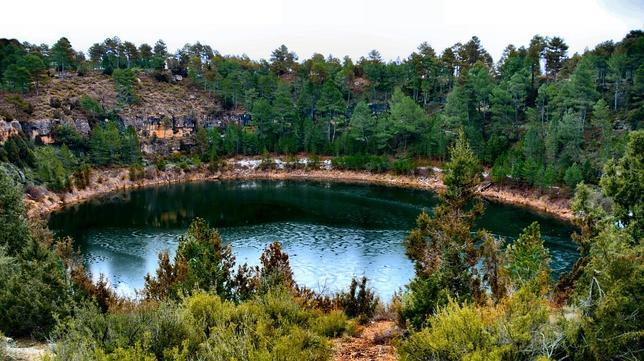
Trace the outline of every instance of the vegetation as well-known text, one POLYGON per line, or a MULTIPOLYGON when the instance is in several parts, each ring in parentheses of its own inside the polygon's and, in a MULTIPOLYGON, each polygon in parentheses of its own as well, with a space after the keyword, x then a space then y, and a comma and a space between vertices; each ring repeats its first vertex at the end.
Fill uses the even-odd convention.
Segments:
MULTIPOLYGON (((268 60, 255 61, 243 56, 223 56, 209 46, 200 43, 188 44, 171 54, 163 41, 138 46, 115 37, 95 44, 85 53, 74 50, 66 38, 62 38, 51 47, 6 40, 0 45, 0 82, 7 91, 27 94, 48 80, 47 69, 53 67, 63 79, 69 70, 100 71, 111 76, 119 105, 113 110, 95 99, 81 96, 80 105, 93 122, 113 112, 111 119, 118 122, 118 115, 139 101, 137 72, 149 72, 160 81, 174 81, 175 76, 186 78, 188 86, 205 92, 222 104, 225 110, 246 111, 253 117, 250 125, 227 124, 205 138, 195 129, 199 144, 207 146, 192 151, 205 162, 215 155, 256 155, 266 152, 290 154, 301 151, 328 155, 370 157, 361 169, 383 171, 392 168, 399 173, 408 173, 408 164, 398 161, 394 167, 376 156, 446 159, 450 145, 462 128, 478 160, 491 168, 494 181, 528 184, 543 189, 563 184, 572 189, 580 182, 597 184, 605 162, 620 154, 629 131, 639 128, 642 111, 642 31, 631 31, 621 42, 605 42, 581 54, 568 55, 568 45, 559 37, 545 38, 535 34, 527 46, 508 45, 496 64, 476 36, 437 53, 427 42, 401 62, 385 62, 376 50, 355 61, 347 57, 340 59, 316 54, 302 61, 284 45, 276 49, 268 60)), ((337 163, 350 169, 359 169, 350 157, 337 163)), ((17 100, 16 107, 27 111, 30 103, 17 100)), ((105 165, 105 157, 95 163, 105 165)))
POLYGON ((206 163, 211 170, 218 170, 220 156, 262 155, 261 170, 276 167, 270 153, 289 154, 289 167, 296 167, 293 154, 307 151, 316 165, 320 154, 332 155, 336 169, 412 174, 420 161, 442 161, 444 189, 434 210, 421 213, 405 241, 406 255, 414 262, 415 276, 394 304, 400 326, 407 331, 398 341, 398 354, 402 360, 605 360, 642 358, 644 268, 642 262, 643 213, 644 96, 644 34, 637 29, 617 43, 605 42, 581 54, 568 55, 564 39, 535 36, 526 47, 508 46, 496 65, 476 37, 437 53, 425 42, 404 61, 385 62, 376 50, 357 60, 316 55, 302 61, 284 45, 274 51, 269 60, 254 61, 244 56, 223 56, 205 44, 189 44, 171 54, 161 39, 153 46, 111 38, 90 47, 87 59, 63 37, 50 47, 0 39, 0 84, 2 88, 2 121, 29 119, 35 110, 29 99, 54 77, 67 82, 73 70, 79 77, 98 71, 113 84, 117 100, 110 105, 99 96, 83 94, 73 101, 50 97, 50 105, 64 113, 74 107, 84 114, 91 129, 82 132, 69 122, 56 123, 48 137, 34 141, 18 130, 0 146, 0 331, 10 336, 30 336, 57 342, 53 359, 140 360, 329 360, 330 338, 350 334, 374 317, 379 301, 368 287, 366 278, 353 280, 349 289, 336 295, 321 295, 295 284, 288 256, 276 241, 260 257, 260 266, 236 265, 230 249, 204 220, 196 219, 180 239, 176 256, 160 253, 157 274, 146 276, 140 300, 116 297, 103 277, 94 282, 69 239, 57 240, 37 221, 27 222, 22 201, 24 186, 43 185, 58 193, 88 187, 92 167, 125 166, 132 181, 142 180, 152 160, 160 170, 167 168, 167 158, 143 159, 140 137, 149 134, 128 124, 121 116, 144 101, 139 75, 147 71, 158 82, 177 82, 209 96, 227 112, 249 112, 252 122, 230 122, 208 130, 197 123, 189 140, 170 158, 182 171, 206 163), (485 230, 473 228, 486 208, 477 193, 486 166, 494 182, 520 184, 548 190, 559 185, 576 192, 572 204, 578 231, 573 237, 581 254, 571 271, 552 280, 550 262, 538 224, 529 225, 510 245, 485 230))
MULTIPOLYGON (((497 242, 483 231, 478 232, 483 239, 477 247, 470 243, 461 215, 473 215, 453 203, 448 214, 443 208, 453 194, 464 194, 470 177, 464 176, 447 187, 432 217, 424 213, 418 218, 418 226, 407 239, 408 254, 416 263, 416 276, 403 296, 400 312, 401 321, 417 329, 400 344, 399 352, 402 360, 552 359, 595 360, 636 359, 642 356, 641 343, 644 320, 641 316, 642 286, 642 244, 634 238, 642 228, 619 221, 621 207, 633 207, 640 199, 633 198, 615 206, 615 212, 605 212, 600 204, 602 195, 595 195, 585 184, 578 185, 574 208, 583 233, 575 237, 580 245, 581 258, 570 273, 561 277, 555 288, 550 279, 549 258, 540 236, 538 224, 529 225, 521 236, 503 251, 497 242), (443 246, 446 240, 460 240, 455 245, 443 246), (567 307, 556 304, 567 301, 567 307), (571 295, 566 286, 574 289, 571 295), (478 288, 487 283, 487 289, 478 288)), ((602 179, 603 197, 609 197, 615 184, 637 186, 631 172, 609 172, 614 165, 609 164, 602 179)), ((463 136, 452 149, 447 174, 462 174, 459 166, 472 157, 471 149, 461 144, 463 136)), ((641 131, 633 132, 624 157, 617 164, 633 163, 641 131)))

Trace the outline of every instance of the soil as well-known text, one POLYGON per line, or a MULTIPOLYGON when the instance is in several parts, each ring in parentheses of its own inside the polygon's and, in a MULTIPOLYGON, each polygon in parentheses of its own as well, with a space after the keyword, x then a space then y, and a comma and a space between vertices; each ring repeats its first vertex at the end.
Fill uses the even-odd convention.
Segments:
POLYGON ((375 321, 368 324, 355 336, 333 340, 334 346, 334 352, 333 361, 392 361, 397 360, 395 347, 391 344, 391 340, 381 336, 395 332, 397 325, 392 321, 375 321))

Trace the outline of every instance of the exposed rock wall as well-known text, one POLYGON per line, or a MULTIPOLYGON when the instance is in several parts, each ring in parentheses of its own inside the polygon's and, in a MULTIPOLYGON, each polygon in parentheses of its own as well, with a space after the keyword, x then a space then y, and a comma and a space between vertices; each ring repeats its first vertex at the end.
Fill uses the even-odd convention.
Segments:
POLYGON ((6 140, 15 135, 18 134, 21 129, 21 126, 19 122, 14 120, 10 121, 0 120, 0 144, 4 143, 6 140))

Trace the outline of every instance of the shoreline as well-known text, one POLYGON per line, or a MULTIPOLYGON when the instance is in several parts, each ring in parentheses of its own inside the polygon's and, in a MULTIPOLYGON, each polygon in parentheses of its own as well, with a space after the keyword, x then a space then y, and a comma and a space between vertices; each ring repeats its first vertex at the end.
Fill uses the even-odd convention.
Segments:
MULTIPOLYGON (((129 179, 129 168, 110 168, 93 170, 88 188, 64 193, 57 193, 47 190, 35 198, 28 194, 24 197, 28 218, 43 217, 61 209, 88 201, 94 198, 115 192, 165 185, 193 182, 264 179, 269 180, 322 181, 370 184, 425 190, 437 192, 444 188, 440 175, 435 173, 425 177, 417 176, 396 175, 389 173, 375 174, 366 172, 346 171, 329 169, 291 170, 278 169, 265 171, 255 169, 235 168, 212 172, 203 166, 194 170, 184 171, 177 169, 161 171, 155 170, 147 170, 144 179, 133 181, 129 179)), ((570 199, 563 197, 555 197, 537 194, 534 190, 529 191, 490 183, 478 190, 482 197, 498 202, 528 208, 568 222, 572 220, 573 214, 569 207, 570 199)))

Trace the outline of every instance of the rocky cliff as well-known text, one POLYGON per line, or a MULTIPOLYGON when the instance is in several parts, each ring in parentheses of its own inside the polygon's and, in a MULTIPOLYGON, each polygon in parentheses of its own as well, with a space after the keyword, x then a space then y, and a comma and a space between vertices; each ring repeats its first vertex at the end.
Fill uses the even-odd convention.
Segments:
POLYGON ((189 84, 187 80, 175 81, 171 83, 159 82, 141 71, 137 78, 136 90, 139 100, 137 104, 122 107, 117 101, 113 82, 110 76, 97 73, 92 73, 85 76, 69 75, 63 79, 52 77, 48 83, 42 85, 37 93, 17 98, 14 94, 0 93, 0 144, 20 130, 36 142, 47 144, 54 142, 53 133, 58 125, 67 125, 73 127, 84 137, 88 137, 91 131, 103 119, 96 119, 80 106, 80 97, 86 95, 94 99, 106 109, 115 110, 124 125, 134 127, 141 140, 144 153, 167 154, 193 145, 197 127, 213 128, 222 127, 232 122, 247 123, 250 119, 243 109, 224 110, 215 97, 189 84))

